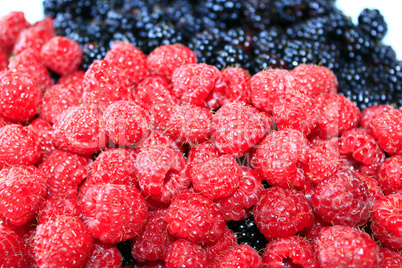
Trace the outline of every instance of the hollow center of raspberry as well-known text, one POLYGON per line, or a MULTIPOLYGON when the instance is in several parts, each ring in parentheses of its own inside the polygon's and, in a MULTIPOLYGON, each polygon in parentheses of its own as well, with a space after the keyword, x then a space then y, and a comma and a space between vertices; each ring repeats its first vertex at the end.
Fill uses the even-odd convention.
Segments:
POLYGON ((287 257, 282 260, 282 267, 285 268, 303 268, 303 266, 299 264, 295 264, 291 258, 287 257))

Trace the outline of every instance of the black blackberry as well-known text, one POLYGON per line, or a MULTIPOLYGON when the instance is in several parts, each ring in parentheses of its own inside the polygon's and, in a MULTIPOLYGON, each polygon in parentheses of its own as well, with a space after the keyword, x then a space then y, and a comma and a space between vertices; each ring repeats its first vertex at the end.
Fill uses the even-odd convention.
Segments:
POLYGON ((402 62, 395 62, 389 65, 381 64, 377 66, 374 66, 373 75, 373 79, 374 87, 376 91, 381 93, 378 97, 380 103, 387 104, 394 104, 400 107, 402 103, 401 97, 402 89, 402 62))
POLYGON ((83 46, 83 49, 82 66, 85 70, 96 60, 100 60, 104 58, 108 50, 109 50, 108 47, 100 45, 97 43, 88 43, 83 46))
POLYGON ((387 66, 391 66, 396 64, 397 62, 396 54, 392 47, 381 43, 380 43, 375 46, 371 55, 371 63, 375 66, 382 65, 387 66))
POLYGON ((135 262, 135 261, 131 254, 131 246, 132 240, 130 239, 119 243, 116 245, 120 252, 123 258, 122 265, 122 267, 133 267, 135 262))
POLYGON ((249 25, 255 29, 259 30, 263 30, 272 24, 276 20, 275 15, 276 13, 272 5, 273 0, 246 0, 244 6, 244 12, 243 10, 245 20, 249 25))
POLYGON ((266 53, 278 55, 278 56, 282 55, 285 46, 288 40, 288 38, 285 34, 281 27, 274 26, 260 32, 256 37, 253 44, 253 52, 255 56, 257 56, 262 53, 266 53))
POLYGON ((101 44, 107 44, 111 38, 108 32, 102 31, 102 23, 98 21, 92 21, 86 25, 82 25, 82 27, 71 33, 67 34, 66 33, 66 37, 78 42, 81 46, 83 46, 87 43, 93 42, 97 42, 101 44))
POLYGON ((320 43, 318 42, 313 42, 298 40, 289 40, 286 45, 283 51, 283 58, 287 65, 288 69, 292 69, 296 67, 301 64, 318 64, 319 60, 317 56, 320 43))
POLYGON ((85 19, 91 19, 90 10, 94 0, 44 0, 43 3, 44 12, 45 16, 56 18, 57 14, 63 12, 67 12, 71 13, 74 17, 78 16, 85 19))
POLYGON ((330 0, 273 0, 273 7, 277 14, 279 23, 284 24, 289 24, 297 22, 307 18, 321 16, 328 14, 330 10, 334 9, 334 1, 330 0))
POLYGON ((358 27, 364 32, 370 36, 375 40, 382 40, 386 34, 388 29, 387 23, 386 23, 382 14, 376 9, 371 9, 365 8, 360 14, 358 18, 358 27))
POLYGON ((225 45, 223 49, 217 51, 216 56, 216 61, 215 66, 219 69, 221 70, 226 67, 234 66, 243 67, 241 68, 249 69, 250 65, 250 59, 248 54, 240 47, 229 44, 225 45))
POLYGON ((244 0, 200 0, 197 6, 197 10, 201 16, 207 17, 214 21, 220 21, 225 22, 226 26, 230 26, 239 21, 240 19, 244 3, 244 0))
POLYGON ((354 27, 349 28, 344 31, 343 38, 343 47, 342 45, 344 56, 350 59, 359 60, 366 56, 370 54, 375 45, 375 44, 368 34, 365 33, 357 27, 353 26, 354 27))
POLYGON ((64 12, 62 13, 58 13, 53 21, 55 30, 57 35, 65 36, 77 31, 83 31, 86 26, 86 24, 82 18, 76 18, 69 12, 64 12))
POLYGON ((178 43, 183 44, 184 40, 182 35, 181 32, 177 31, 175 27, 172 24, 164 22, 163 22, 156 24, 153 28, 149 30, 146 40, 148 41, 148 45, 147 43, 148 48, 145 52, 149 53, 154 49, 159 46, 169 44, 173 44, 178 43))
POLYGON ((120 33, 122 32, 116 32, 112 37, 109 46, 110 48, 114 42, 117 41, 128 42, 132 44, 136 47, 140 48, 143 52, 148 51, 149 51, 148 44, 148 43, 141 39, 140 39, 137 37, 131 32, 126 32, 120 33))
POLYGON ((287 67, 285 61, 274 54, 270 54, 262 53, 264 54, 260 54, 253 59, 250 65, 250 69, 249 70, 252 75, 256 73, 265 69, 272 68, 277 68, 286 69, 287 67))
POLYGON ((328 18, 329 23, 328 26, 328 30, 330 35, 333 40, 337 40, 344 35, 345 30, 353 27, 353 22, 352 22, 350 17, 346 16, 341 10, 335 8, 333 11, 329 13, 328 18))
POLYGON ((136 20, 135 15, 118 10, 111 10, 106 13, 103 26, 103 30, 110 33, 120 32, 124 32, 129 31, 134 32, 136 29, 136 20))
POLYGON ((286 29, 286 33, 290 39, 303 39, 311 41, 318 41, 324 43, 328 41, 329 37, 329 25, 330 23, 327 17, 319 17, 315 18, 311 18, 303 22, 297 23, 286 29))
POLYGON ((202 26, 202 19, 194 16, 193 8, 189 1, 185 0, 177 0, 170 2, 165 11, 167 19, 174 25, 175 25, 177 30, 181 32, 185 38, 189 39, 201 30, 202 26))
POLYGON ((224 42, 222 37, 220 34, 220 30, 216 28, 210 28, 212 29, 205 30, 197 34, 190 40, 188 44, 189 48, 195 52, 197 56, 197 62, 210 64, 213 65, 215 64, 216 60, 215 54, 217 50, 221 49, 224 42))
POLYGON ((120 8, 124 5, 123 0, 92 0, 93 4, 91 6, 91 15, 93 19, 98 20, 103 20, 106 16, 107 13, 111 10, 115 10, 120 8))

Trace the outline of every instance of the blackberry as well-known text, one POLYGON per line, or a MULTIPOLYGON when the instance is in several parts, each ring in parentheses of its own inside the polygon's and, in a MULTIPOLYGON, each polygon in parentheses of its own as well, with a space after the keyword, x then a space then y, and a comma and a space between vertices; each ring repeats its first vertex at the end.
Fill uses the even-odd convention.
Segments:
POLYGON ((329 13, 328 18, 329 23, 328 26, 328 30, 330 35, 333 40, 337 40, 344 35, 345 30, 350 28, 353 27, 353 22, 352 22, 350 17, 346 16, 342 11, 338 9, 334 9, 333 11, 329 13))
POLYGON ((177 30, 181 32, 185 38, 189 39, 201 30, 202 26, 202 19, 195 16, 193 10, 192 6, 190 2, 186 0, 175 0, 170 3, 166 8, 165 13, 166 11, 166 16, 171 23, 176 26, 177 30))
POLYGON ((181 44, 184 42, 183 37, 181 33, 177 31, 173 25, 169 23, 162 22, 157 24, 153 28, 149 30, 146 40, 148 41, 148 48, 146 52, 149 53, 157 47, 162 45, 179 43, 181 44))
POLYGON ((313 54, 315 59, 314 63, 320 65, 327 67, 335 71, 339 68, 339 64, 341 57, 340 50, 340 46, 339 44, 335 42, 336 43, 319 43, 317 48, 313 51, 313 54))
POLYGON ((301 64, 315 64, 319 62, 317 55, 317 51, 319 46, 319 42, 313 42, 298 40, 289 40, 284 49, 283 54, 283 58, 287 65, 288 69, 292 69, 296 67, 301 64))
POLYGON ((210 28, 212 29, 205 30, 197 34, 189 41, 188 45, 190 49, 196 53, 197 57, 197 62, 210 64, 214 65, 216 61, 216 57, 215 56, 216 50, 221 49, 224 42, 220 34, 220 30, 216 28, 210 28))
POLYGON ((121 0, 91 0, 93 1, 93 3, 91 7, 91 15, 93 19, 98 20, 103 20, 106 16, 107 12, 111 10, 115 10, 122 7, 123 5, 123 1, 121 0))
POLYGON ((114 42, 117 41, 127 42, 132 44, 140 49, 144 52, 149 50, 147 42, 144 41, 135 36, 132 32, 116 32, 112 37, 109 46, 110 48, 114 42))
POLYGON ((343 35, 343 41, 344 45, 342 46, 344 50, 343 52, 345 57, 352 59, 360 60, 362 57, 370 54, 375 45, 375 44, 369 35, 368 35, 355 26, 346 29, 343 35))
POLYGON ((120 252, 123 258, 122 265, 122 267, 133 267, 135 262, 135 261, 131 254, 131 248, 132 240, 130 239, 119 243, 116 245, 120 252))
POLYGON ((246 0, 244 4, 244 17, 246 21, 249 25, 255 29, 259 30, 263 30, 272 24, 276 20, 275 17, 276 13, 272 6, 272 0, 246 0))
POLYGON ((382 40, 386 34, 388 29, 387 23, 386 23, 382 14, 376 9, 371 9, 365 8, 360 14, 358 18, 358 27, 364 32, 370 36, 375 40, 382 40))
POLYGON ((55 18, 53 22, 55 30, 57 35, 66 36, 74 32, 83 30, 84 27, 85 29, 86 24, 82 18, 74 18, 72 14, 69 12, 65 12, 61 13, 58 13, 55 18))
POLYGON ((290 39, 303 39, 311 41, 318 41, 324 43, 328 41, 329 35, 329 21, 327 17, 319 17, 317 18, 311 18, 303 22, 297 23, 286 29, 286 33, 290 39))
POLYGON ((200 0, 197 6, 197 10, 201 15, 209 18, 213 21, 221 21, 227 24, 225 26, 231 26, 240 19, 243 6, 245 0, 200 0))
POLYGON ((86 19, 91 19, 90 13, 91 5, 93 4, 93 0, 44 0, 43 3, 44 12, 45 16, 48 16, 54 18, 56 17, 58 13, 67 12, 71 13, 75 17, 80 17, 86 19))
POLYGON ((218 51, 216 55, 216 61, 215 66, 219 69, 221 70, 226 67, 235 66, 241 67, 247 69, 249 69, 250 65, 250 59, 248 54, 240 47, 229 44, 225 45, 223 49, 218 51))
POLYGON ((100 60, 104 58, 109 48, 101 45, 97 43, 88 43, 83 46, 83 52, 82 50, 83 55, 82 60, 82 66, 85 70, 96 60, 100 60))
POLYGON ((247 31, 239 27, 235 28, 233 28, 221 33, 224 42, 225 42, 232 45, 240 47, 247 52, 251 50, 252 46, 252 41, 253 43, 252 37, 247 31))
POLYGON ((134 15, 129 13, 125 13, 121 11, 115 10, 111 10, 106 13, 106 15, 104 21, 104 26, 103 26, 106 32, 112 33, 119 32, 124 32, 129 31, 134 32, 136 28, 135 26, 136 24, 135 16, 134 15))
POLYGON ((381 93, 378 97, 380 103, 387 104, 392 104, 401 107, 402 102, 401 98, 402 94, 402 62, 394 62, 389 65, 382 64, 374 67, 373 74, 373 79, 374 87, 376 91, 381 93))
POLYGON ((249 70, 252 75, 256 73, 265 69, 272 68, 277 68, 286 69, 287 67, 285 61, 274 54, 270 54, 265 53, 261 54, 260 54, 253 59, 250 65, 250 69, 249 70))
POLYGON ((261 53, 265 53, 274 54, 279 56, 282 55, 285 46, 288 40, 288 38, 285 34, 281 27, 274 26, 270 27, 266 30, 261 31, 256 37, 256 39, 253 44, 253 52, 257 57, 261 53))
POLYGON ((328 12, 334 8, 334 1, 322 0, 273 0, 273 7, 277 14, 279 23, 284 24, 289 24, 297 22, 307 18, 321 16, 328 14, 328 12))

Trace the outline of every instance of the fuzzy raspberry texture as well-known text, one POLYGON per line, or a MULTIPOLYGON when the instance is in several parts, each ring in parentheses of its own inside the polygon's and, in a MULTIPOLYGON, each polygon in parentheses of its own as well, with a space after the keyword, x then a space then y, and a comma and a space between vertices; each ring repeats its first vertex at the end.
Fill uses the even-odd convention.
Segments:
POLYGON ((372 106, 367 108, 362 111, 360 119, 360 126, 368 130, 372 130, 371 123, 374 118, 383 112, 392 110, 392 107, 388 105, 375 105, 377 106, 372 106))
POLYGON ((370 177, 362 174, 358 172, 355 173, 362 179, 362 180, 367 186, 369 194, 373 204, 375 203, 385 195, 379 185, 378 181, 373 177, 370 177))
POLYGON ((153 51, 149 55, 147 59, 147 65, 151 74, 159 75, 171 81, 174 71, 179 67, 186 64, 197 63, 197 58, 196 54, 187 47, 180 45, 176 45, 172 44, 170 45, 163 45, 158 47, 153 51))
POLYGON ((151 131, 150 122, 150 116, 147 110, 139 106, 132 101, 116 101, 107 107, 103 115, 106 125, 106 133, 115 144, 123 146, 129 146, 138 143, 149 135, 151 131))
POLYGON ((0 225, 0 267, 8 267, 23 268, 27 267, 26 251, 25 246, 23 239, 10 229, 6 226, 0 225))
POLYGON ((205 105, 205 101, 211 91, 215 88, 227 87, 226 86, 222 79, 222 76, 219 70, 214 66, 201 63, 199 64, 193 63, 195 64, 189 64, 183 65, 178 68, 174 71, 172 79, 173 89, 175 96, 179 98, 183 102, 201 106, 205 105))
POLYGON ((282 95, 286 95, 292 93, 296 84, 294 77, 287 70, 275 69, 270 69, 265 71, 261 71, 251 77, 250 82, 251 87, 250 90, 250 96, 251 102, 255 108, 259 110, 271 113, 274 105, 277 99, 282 95))
POLYGON ((190 148, 187 159, 190 166, 190 169, 198 165, 202 165, 210 159, 215 158, 221 155, 221 154, 217 148, 209 141, 205 141, 205 142, 198 144, 195 145, 190 148))
POLYGON ((295 267, 312 268, 319 268, 316 258, 315 252, 312 244, 307 240, 299 236, 287 236, 289 237, 280 238, 272 241, 268 243, 264 251, 263 256, 263 267, 270 268, 295 267))
POLYGON ((0 74, 0 114, 7 118, 17 122, 25 123, 36 115, 38 106, 42 96, 40 89, 31 76, 21 72, 14 72, 10 70, 0 74))
POLYGON ((83 82, 83 103, 93 104, 97 104, 102 111, 113 102, 121 100, 131 100, 131 92, 129 78, 122 73, 121 69, 105 60, 97 60, 91 64, 85 74, 83 82))
POLYGON ((19 11, 14 11, 0 18, 0 48, 7 52, 7 53, 11 52, 19 34, 30 26, 29 22, 25 18, 24 12, 19 11))
POLYGON ((22 236, 23 239, 25 244, 25 257, 27 264, 26 268, 38 268, 38 267, 35 260, 34 247, 34 237, 36 232, 36 228, 31 228, 27 233, 22 236))
POLYGON ((65 37, 61 36, 55 36, 46 43, 41 49, 40 55, 44 64, 51 70, 56 73, 60 75, 64 75, 69 73, 78 69, 82 61, 82 49, 79 43, 65 37))
POLYGON ((59 197, 48 197, 40 206, 36 216, 38 224, 44 223, 50 220, 53 220, 61 216, 69 216, 74 217, 81 218, 81 209, 77 200, 73 198, 59 197))
POLYGON ((100 184, 90 187, 80 199, 84 222, 93 237, 104 243, 118 243, 133 238, 144 225, 148 214, 148 208, 145 199, 136 187, 124 185, 100 184))
POLYGON ((138 151, 141 148, 150 148, 157 147, 161 146, 170 148, 175 150, 184 154, 184 148, 175 142, 171 137, 167 135, 163 132, 158 130, 155 130, 151 132, 151 133, 146 139, 141 142, 139 146, 134 149, 138 151))
POLYGON ((0 70, 4 70, 8 67, 9 63, 9 57, 8 55, 4 50, 0 49, 0 70))
POLYGON ((77 88, 77 91, 82 92, 82 85, 85 74, 85 72, 81 70, 77 70, 62 76, 58 79, 57 84, 66 86, 69 85, 70 85, 77 88))
POLYGON ((318 236, 323 228, 324 228, 331 225, 327 223, 317 216, 315 216, 313 225, 310 227, 303 229, 300 233, 301 236, 309 240, 310 241, 314 241, 318 236))
POLYGON ((39 267, 64 267, 79 268, 84 264, 93 246, 93 240, 88 230, 78 218, 66 216, 61 216, 53 220, 50 220, 43 224, 38 225, 34 239, 34 245, 35 259, 39 267))
POLYGON ((322 267, 345 267, 368 268, 374 268, 378 264, 379 258, 379 248, 376 242, 366 233, 352 227, 335 225, 330 227, 325 227, 321 232, 317 239, 314 242, 314 247, 316 251, 318 261, 322 267))
POLYGON ((207 255, 211 262, 216 258, 222 255, 229 248, 237 246, 237 239, 233 231, 226 226, 224 232, 217 242, 210 244, 203 245, 203 247, 207 255))
POLYGON ((22 52, 26 49, 30 49, 34 50, 37 55, 39 55, 43 46, 51 39, 55 36, 55 33, 42 25, 37 25, 24 30, 20 34, 17 39, 13 48, 13 54, 16 55, 22 52))
POLYGON ((120 42, 118 41, 113 43, 111 50, 108 51, 104 59, 109 62, 113 65, 121 69, 125 76, 127 76, 129 80, 131 85, 137 85, 147 77, 148 73, 147 61, 147 57, 139 48, 135 47, 131 44, 126 42, 120 42))
POLYGON ((168 232, 166 219, 166 209, 161 209, 150 212, 148 218, 147 223, 144 229, 134 241, 133 239, 132 250, 132 255, 137 261, 141 262, 150 261, 163 260, 164 257, 168 249, 175 240, 175 238, 168 232))
POLYGON ((401 267, 402 265, 402 254, 395 251, 391 251, 390 249, 384 248, 380 248, 379 253, 379 257, 380 259, 378 268, 388 268, 401 267))
POLYGON ((223 81, 227 84, 225 95, 223 101, 223 105, 227 103, 237 101, 246 104, 250 104, 250 85, 249 81, 250 79, 250 75, 247 70, 241 68, 235 67, 230 67, 221 71, 223 81))
POLYGON ((229 154, 235 157, 242 157, 248 149, 255 145, 266 133, 264 124, 258 110, 250 105, 237 102, 232 102, 224 105, 214 114, 212 122, 212 140, 216 147, 223 153, 229 154))
POLYGON ((323 94, 318 96, 314 99, 318 113, 318 126, 319 134, 322 139, 326 139, 339 136, 345 131, 357 127, 359 121, 360 115, 360 111, 355 104, 343 96, 335 94, 330 93, 328 94, 323 94))
POLYGON ((78 187, 83 180, 87 177, 89 167, 92 162, 92 160, 88 157, 76 154, 71 152, 60 150, 54 150, 39 167, 46 175, 47 181, 47 192, 49 196, 58 197, 65 197, 76 198, 78 193, 78 187))
POLYGON ((394 155, 387 159, 383 164, 379 170, 377 179, 379 185, 385 194, 390 194, 395 193, 399 190, 402 190, 402 155, 394 155))
POLYGON ((334 175, 320 182, 314 189, 314 193, 312 197, 312 203, 316 214, 322 217, 323 220, 334 225, 359 226, 366 224, 371 215, 371 201, 367 185, 353 171, 344 169, 346 170, 341 170, 334 175))
POLYGON ((39 160, 35 163, 38 165, 42 163, 55 149, 54 145, 53 144, 53 132, 54 128, 46 121, 40 118, 35 118, 28 127, 29 128, 31 129, 37 134, 39 142, 40 150, 40 155, 39 160))
POLYGON ((253 210, 254 220, 258 228, 266 238, 283 237, 295 234, 303 229, 312 225, 314 220, 314 214, 306 198, 302 193, 292 190, 276 187, 272 187, 263 191, 253 210))
POLYGON ((401 119, 402 115, 402 110, 392 109, 394 110, 385 111, 377 116, 372 120, 371 125, 373 132, 374 137, 377 139, 378 143, 383 150, 387 153, 391 155, 398 154, 402 154, 402 123, 401 119))
POLYGON ((68 109, 59 117, 57 122, 53 125, 55 130, 53 134, 55 147, 66 150, 79 154, 92 154, 106 147, 108 140, 105 131, 105 122, 99 109, 94 105, 89 105, 83 104, 78 106, 74 106, 68 109))
POLYGON ((290 72, 294 77, 296 81, 295 89, 307 95, 312 98, 314 98, 319 95, 323 93, 337 93, 338 86, 338 82, 336 77, 334 73, 328 68, 323 66, 313 65, 300 64, 290 72))
POLYGON ((203 248, 199 245, 193 242, 183 239, 178 239, 172 244, 168 250, 164 259, 165 263, 165 268, 209 268, 209 260, 203 248))
POLYGON ((258 173, 264 177, 270 185, 278 186, 287 188, 296 187, 301 187, 304 183, 305 180, 302 169, 298 166, 301 164, 305 164, 308 159, 307 151, 308 147, 308 141, 302 132, 295 130, 284 130, 282 131, 273 131, 266 137, 262 140, 257 148, 254 156, 252 159, 252 163, 258 173))
POLYGON ((391 194, 380 199, 374 204, 373 209, 373 217, 371 227, 373 233, 375 237, 385 245, 393 248, 398 250, 402 249, 402 231, 401 227, 402 217, 402 195, 398 194, 391 194))
POLYGON ((32 129, 19 125, 15 124, 11 124, 0 128, 0 167, 5 165, 8 166, 31 165, 36 163, 40 156, 40 146, 38 136, 32 129))
POLYGON ((241 244, 233 247, 228 248, 222 255, 214 259, 214 260, 211 264, 211 268, 234 268, 238 267, 251 268, 262 268, 262 259, 258 252, 250 246, 245 244, 241 244))
POLYGON ((122 267, 123 258, 116 245, 104 244, 97 242, 95 242, 87 260, 82 268, 96 268, 100 267, 109 268, 118 268, 122 267))
POLYGON ((222 213, 212 200, 200 194, 196 193, 191 189, 181 191, 172 202, 169 207, 166 216, 166 220, 168 224, 168 231, 176 237, 186 239, 198 243, 213 243, 217 241, 225 231, 225 224, 222 213))

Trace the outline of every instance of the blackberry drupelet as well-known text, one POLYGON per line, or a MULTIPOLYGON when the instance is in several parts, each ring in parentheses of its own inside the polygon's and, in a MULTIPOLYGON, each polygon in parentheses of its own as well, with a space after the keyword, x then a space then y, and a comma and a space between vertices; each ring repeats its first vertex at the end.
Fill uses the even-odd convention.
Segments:
POLYGON ((226 45, 225 45, 223 49, 218 51, 216 55, 216 61, 215 65, 218 69, 222 70, 223 68, 237 66, 237 67, 241 67, 247 69, 249 69, 250 65, 250 59, 247 53, 240 47, 228 44, 226 45))
POLYGON ((342 46, 343 50, 344 57, 354 60, 354 59, 359 60, 366 56, 370 54, 375 45, 375 44, 369 35, 368 35, 355 26, 349 28, 344 31, 343 37, 343 41, 344 45, 342 46))
POLYGON ((169 23, 163 22, 156 24, 153 28, 148 31, 148 34, 146 39, 148 42, 147 47, 148 45, 148 50, 143 52, 149 53, 157 47, 162 45, 173 44, 183 44, 184 40, 184 39, 181 33, 176 30, 175 26, 169 23))
POLYGON ((96 60, 100 60, 104 58, 109 48, 108 46, 103 46, 97 43, 88 43, 83 46, 83 51, 82 66, 85 70, 96 60))
POLYGON ((364 32, 369 35, 375 40, 382 40, 386 34, 388 29, 387 23, 386 23, 382 14, 376 9, 371 9, 365 8, 360 14, 358 18, 358 27, 364 32))

